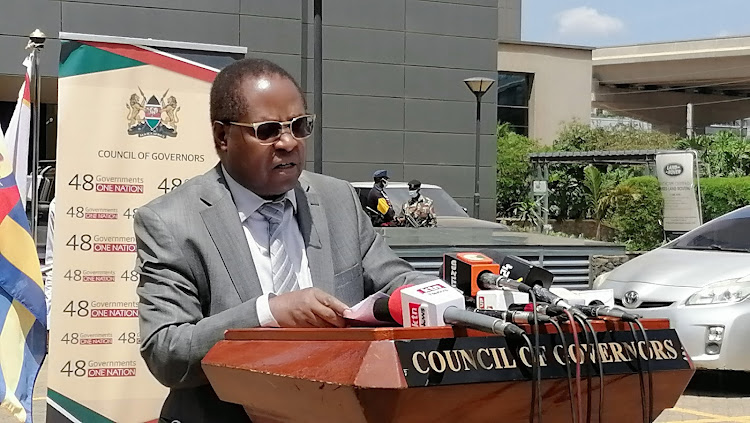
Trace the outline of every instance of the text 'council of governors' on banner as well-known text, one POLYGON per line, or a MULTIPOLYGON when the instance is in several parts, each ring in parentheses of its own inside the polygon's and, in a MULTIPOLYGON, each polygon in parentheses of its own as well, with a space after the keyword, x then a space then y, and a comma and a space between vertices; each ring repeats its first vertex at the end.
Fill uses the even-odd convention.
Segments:
POLYGON ((210 85, 219 69, 244 55, 244 48, 62 33, 59 75, 56 212, 49 368, 47 422, 155 422, 167 391, 152 376, 139 354, 138 300, 135 290, 139 278, 135 270, 136 247, 133 229, 133 217, 139 207, 214 166, 217 160, 210 132, 208 102, 210 85))

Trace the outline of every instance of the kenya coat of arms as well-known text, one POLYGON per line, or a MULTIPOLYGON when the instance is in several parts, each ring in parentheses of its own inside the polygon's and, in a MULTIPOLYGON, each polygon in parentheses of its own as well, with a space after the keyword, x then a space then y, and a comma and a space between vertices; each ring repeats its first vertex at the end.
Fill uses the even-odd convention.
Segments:
POLYGON ((129 135, 136 135, 140 137, 147 136, 157 136, 163 138, 177 136, 177 126, 179 119, 177 113, 180 109, 177 103, 176 97, 172 95, 168 96, 169 90, 165 92, 159 100, 154 94, 148 98, 139 87, 140 97, 138 93, 133 93, 130 97, 129 101, 126 105, 128 113, 126 118, 128 122, 128 127, 127 131, 129 135))

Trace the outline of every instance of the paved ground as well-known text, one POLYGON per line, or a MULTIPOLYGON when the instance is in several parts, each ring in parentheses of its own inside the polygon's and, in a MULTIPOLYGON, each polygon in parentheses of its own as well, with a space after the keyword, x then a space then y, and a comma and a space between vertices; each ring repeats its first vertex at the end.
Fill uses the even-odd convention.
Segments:
POLYGON ((674 408, 664 411, 655 422, 660 423, 670 423, 674 422, 693 423, 716 423, 731 422, 750 423, 750 374, 730 372, 698 372, 691 381, 687 389, 674 408))
MULTIPOLYGON (((667 410, 657 418, 656 423, 750 423, 750 374, 719 372, 699 372, 694 377, 685 393, 679 400, 675 408, 667 410)), ((46 409, 45 397, 47 372, 45 364, 40 373, 34 395, 34 422, 43 423, 46 409)), ((6 414, 0 410, 0 423, 18 423, 6 414)))

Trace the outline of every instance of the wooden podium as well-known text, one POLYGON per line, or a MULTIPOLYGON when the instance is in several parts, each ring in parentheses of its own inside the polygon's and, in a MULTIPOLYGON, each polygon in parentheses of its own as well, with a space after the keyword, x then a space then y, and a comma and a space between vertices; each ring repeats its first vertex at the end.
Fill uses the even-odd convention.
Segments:
MULTIPOLYGON (((209 352, 201 363, 212 386, 222 400, 243 405, 255 423, 308 422, 312 423, 461 422, 525 422, 529 420, 531 381, 527 379, 476 383, 410 385, 404 373, 403 357, 399 357, 399 346, 416 344, 415 340, 438 340, 439 345, 452 345, 454 339, 482 343, 500 339, 477 331, 446 327, 431 328, 255 329, 230 330, 209 352)), ((635 372, 608 374, 605 370, 603 421, 630 423, 642 421, 639 374, 635 372)), ((674 368, 653 370, 653 400, 654 416, 658 416, 665 408, 673 407, 694 373, 692 364, 677 345, 681 362, 674 368)), ((541 385, 544 423, 567 423, 571 421, 567 377, 546 376, 541 385)), ((597 422, 599 377, 594 375, 588 387, 586 376, 582 378, 582 401, 585 409, 589 387, 592 391, 591 420, 597 422)), ((596 332, 617 332, 630 334, 629 328, 622 323, 594 321, 596 332)), ((668 332, 669 324, 667 320, 643 319, 647 332, 668 332)), ((492 362, 487 348, 481 364, 490 366, 492 362)), ((416 362, 426 365, 426 356, 418 352, 416 362)), ((540 330, 557 338, 553 328, 549 326, 540 330)), ((663 357, 677 356, 662 350, 663 357)), ((614 361, 615 345, 609 357, 614 361)))

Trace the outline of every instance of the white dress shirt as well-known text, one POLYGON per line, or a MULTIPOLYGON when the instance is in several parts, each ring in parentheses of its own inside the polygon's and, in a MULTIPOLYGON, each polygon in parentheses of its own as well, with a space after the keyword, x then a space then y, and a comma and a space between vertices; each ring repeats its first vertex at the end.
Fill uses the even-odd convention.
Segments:
MULTIPOLYGON (((273 326, 278 327, 278 323, 272 314, 268 302, 270 294, 275 294, 273 290, 272 269, 269 245, 270 241, 269 222, 257 211, 263 203, 268 202, 233 179, 222 166, 222 170, 235 203, 261 286, 264 295, 260 296, 256 301, 256 307, 259 321, 261 326, 268 327, 273 326)), ((296 219, 297 204, 294 189, 286 192, 285 197, 291 205, 286 207, 279 229, 282 233, 282 240, 288 255, 292 261, 293 271, 297 279, 300 289, 312 287, 312 281, 303 238, 296 219)))

